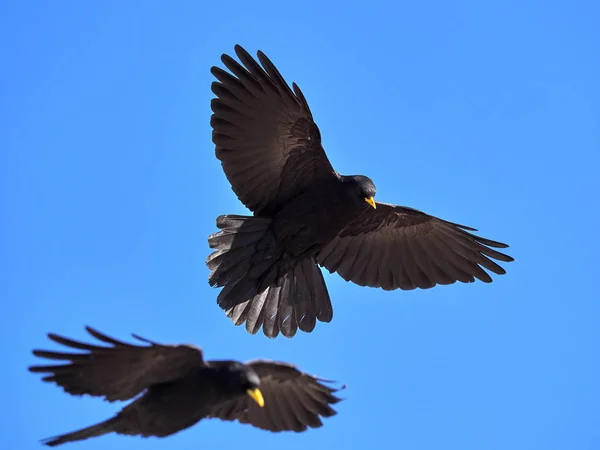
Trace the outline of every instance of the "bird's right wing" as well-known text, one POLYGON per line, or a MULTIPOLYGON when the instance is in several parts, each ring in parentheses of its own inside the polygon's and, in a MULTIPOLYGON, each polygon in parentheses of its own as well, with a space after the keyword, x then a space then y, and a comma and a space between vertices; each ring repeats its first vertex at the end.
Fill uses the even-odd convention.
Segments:
POLYGON ((338 236, 320 250, 316 260, 332 273, 337 272, 342 278, 362 286, 378 287, 388 290, 400 289, 407 290, 418 288, 427 289, 439 284, 451 284, 457 282, 473 282, 476 278, 485 282, 491 282, 492 278, 483 268, 497 274, 504 274, 505 270, 491 259, 510 263, 513 258, 493 248, 508 248, 508 245, 472 234, 475 229, 435 217, 411 208, 377 202, 376 210, 370 209, 356 218, 343 229, 338 236))
POLYGON ((298 86, 294 82, 292 91, 272 62, 259 50, 258 55, 262 67, 241 46, 235 45, 235 51, 243 66, 228 55, 222 55, 222 61, 232 74, 218 67, 212 67, 211 72, 219 80, 212 83, 212 90, 217 97, 211 101, 212 112, 211 125, 213 129, 212 139, 216 147, 216 156, 221 161, 224 172, 238 198, 253 212, 267 215, 280 204, 309 186, 319 177, 334 177, 334 171, 321 145, 321 137, 305 98, 298 86))
POLYGON ((43 381, 56 383, 68 393, 74 395, 83 395, 100 396, 109 401, 126 400, 134 397, 154 384, 166 382, 180 378, 188 373, 205 365, 200 348, 186 345, 162 345, 134 335, 132 336, 150 345, 146 346, 128 344, 107 336, 89 327, 85 327, 89 334, 110 346, 99 346, 77 341, 51 333, 47 335, 51 340, 73 349, 84 350, 86 353, 67 353, 43 350, 34 350, 33 354, 38 357, 65 362, 66 364, 30 366, 29 371, 36 373, 46 373, 43 381))
POLYGON ((259 375, 261 382, 259 387, 264 397, 264 407, 259 407, 254 401, 247 397, 227 401, 215 408, 210 417, 250 424, 256 427, 274 432, 287 431, 303 432, 309 428, 317 428, 322 426, 321 417, 331 417, 337 413, 330 406, 342 400, 334 395, 339 389, 330 388, 324 383, 329 381, 299 371, 295 366, 278 362, 263 360, 257 360, 247 363, 259 375))

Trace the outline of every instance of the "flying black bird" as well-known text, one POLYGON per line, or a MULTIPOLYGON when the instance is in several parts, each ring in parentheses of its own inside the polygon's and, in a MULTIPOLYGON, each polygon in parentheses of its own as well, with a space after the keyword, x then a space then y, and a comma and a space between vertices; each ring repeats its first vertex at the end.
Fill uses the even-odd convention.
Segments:
POLYGON ((505 270, 489 258, 510 263, 513 258, 490 248, 508 248, 505 244, 471 234, 475 229, 440 219, 411 208, 375 202, 376 187, 367 176, 344 176, 336 172, 330 163, 321 144, 321 136, 303 93, 294 82, 290 88, 274 65, 261 51, 257 52, 261 66, 238 44, 234 49, 242 65, 226 54, 220 59, 231 73, 213 66, 210 71, 216 78, 211 87, 217 97, 212 100, 212 139, 226 176, 240 201, 253 212, 254 216, 222 215, 217 218, 217 227, 222 230, 209 236, 209 246, 215 250, 205 261, 210 271, 209 284, 222 288, 217 301, 237 326, 246 323, 246 329, 254 335, 262 325, 265 336, 274 337, 280 333, 291 338, 298 329, 311 333, 317 321, 330 322, 333 314, 331 303, 319 265, 359 285, 383 288, 387 290, 425 288, 457 282, 493 281, 485 269, 497 274, 504 274, 505 270))
POLYGON ((206 417, 249 424, 271 432, 290 431, 300 432, 323 426, 320 417, 331 417, 337 413, 329 406, 341 400, 332 394, 338 391, 322 383, 328 381, 300 372, 294 365, 264 360, 256 360, 245 363, 227 360, 219 361, 204 361, 201 348, 189 345, 164 345, 133 335, 137 339, 151 345, 145 346, 128 344, 109 337, 91 328, 85 327, 92 336, 112 346, 99 346, 80 342, 53 334, 47 335, 50 339, 73 349, 83 350, 87 353, 66 353, 34 349, 33 354, 39 357, 68 362, 68 364, 29 367, 30 372, 47 373, 43 381, 55 383, 71 395, 103 396, 108 402, 128 400, 142 394, 112 418, 98 424, 77 431, 43 440, 46 445, 53 446, 98 436, 113 432, 118 434, 165 437, 190 427, 206 417))

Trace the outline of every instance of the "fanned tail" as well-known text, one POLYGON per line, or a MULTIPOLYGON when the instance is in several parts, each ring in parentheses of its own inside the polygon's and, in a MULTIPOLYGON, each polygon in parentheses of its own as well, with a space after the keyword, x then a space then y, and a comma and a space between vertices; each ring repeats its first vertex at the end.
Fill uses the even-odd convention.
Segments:
POLYGON ((206 263, 210 270, 209 283, 213 286, 224 287, 217 299, 219 305, 238 326, 245 322, 247 331, 255 335, 262 326, 265 335, 274 339, 280 332, 287 337, 294 336, 298 328, 305 332, 312 332, 317 321, 330 322, 333 314, 329 295, 321 271, 314 258, 291 262, 285 259, 276 239, 270 230, 271 220, 266 218, 232 215, 227 215, 217 218, 217 225, 220 231, 209 236, 209 246, 215 250, 207 259, 206 263))

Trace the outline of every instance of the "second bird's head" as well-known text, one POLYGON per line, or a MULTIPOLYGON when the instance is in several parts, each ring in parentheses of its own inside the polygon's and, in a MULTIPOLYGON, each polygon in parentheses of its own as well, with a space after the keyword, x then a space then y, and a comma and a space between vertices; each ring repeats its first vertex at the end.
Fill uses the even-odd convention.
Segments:
POLYGON ((341 178, 344 184, 356 194, 360 199, 368 204, 373 208, 376 209, 376 204, 374 198, 376 194, 376 189, 375 185, 372 180, 368 177, 361 175, 353 175, 351 176, 342 176, 341 178))
POLYGON ((216 364, 216 367, 221 386, 227 393, 235 395, 247 395, 251 398, 262 408, 265 404, 262 393, 259 388, 260 384, 260 379, 256 372, 249 366, 235 361, 221 361, 216 364))

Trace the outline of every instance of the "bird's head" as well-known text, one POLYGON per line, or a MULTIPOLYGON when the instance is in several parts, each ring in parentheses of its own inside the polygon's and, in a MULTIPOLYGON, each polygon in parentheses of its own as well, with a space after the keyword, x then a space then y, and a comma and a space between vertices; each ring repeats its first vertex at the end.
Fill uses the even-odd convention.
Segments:
POLYGON ((259 388, 260 384, 260 379, 256 372, 249 366, 235 361, 228 361, 219 368, 220 377, 226 389, 231 393, 237 395, 247 395, 251 398, 262 408, 265 403, 262 393, 259 388))
POLYGON ((363 201, 369 204, 372 208, 376 209, 376 204, 374 198, 376 194, 376 189, 375 185, 372 180, 368 177, 360 175, 354 175, 350 176, 342 176, 341 178, 343 183, 349 187, 349 189, 353 190, 358 197, 363 201))

